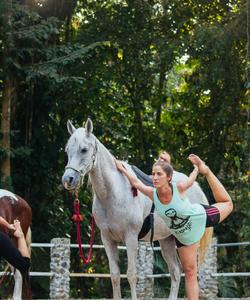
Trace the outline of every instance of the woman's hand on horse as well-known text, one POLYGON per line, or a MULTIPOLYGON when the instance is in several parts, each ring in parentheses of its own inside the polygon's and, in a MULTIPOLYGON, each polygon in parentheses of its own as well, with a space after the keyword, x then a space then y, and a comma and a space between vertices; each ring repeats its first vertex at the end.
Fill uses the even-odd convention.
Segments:
POLYGON ((13 230, 15 230, 15 228, 14 224, 9 224, 8 229, 15 231, 13 230))
POLYGON ((13 233, 15 237, 20 238, 22 238, 24 236, 20 223, 20 221, 16 220, 14 220, 14 225, 13 223, 15 230, 14 228, 14 233, 13 233))
POLYGON ((122 162, 122 161, 115 159, 115 163, 118 170, 122 172, 125 168, 122 162))
POLYGON ((4 218, 0 216, 0 224, 6 227, 11 230, 15 230, 14 225, 15 224, 11 224, 7 222, 4 218))

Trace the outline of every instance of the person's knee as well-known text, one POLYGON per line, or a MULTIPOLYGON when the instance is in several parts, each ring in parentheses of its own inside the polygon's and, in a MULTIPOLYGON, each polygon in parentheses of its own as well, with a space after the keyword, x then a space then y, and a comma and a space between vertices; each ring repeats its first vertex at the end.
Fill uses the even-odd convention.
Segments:
POLYGON ((184 269, 183 267, 185 275, 186 279, 186 280, 190 280, 196 278, 197 278, 197 267, 194 265, 187 265, 189 266, 185 266, 184 269))
POLYGON ((232 200, 230 201, 230 205, 231 213, 233 211, 234 207, 232 200))
POLYGON ((230 198, 227 203, 229 215, 233 210, 233 203, 231 199, 232 198, 230 198))

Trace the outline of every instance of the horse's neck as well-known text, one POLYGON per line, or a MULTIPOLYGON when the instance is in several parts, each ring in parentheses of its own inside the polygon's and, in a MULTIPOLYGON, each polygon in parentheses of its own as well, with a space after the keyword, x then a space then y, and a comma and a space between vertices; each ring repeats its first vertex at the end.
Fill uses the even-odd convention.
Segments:
POLYGON ((96 158, 96 164, 95 166, 90 173, 90 178, 92 186, 93 189, 99 200, 103 200, 104 201, 108 199, 110 199, 110 195, 113 194, 113 189, 114 179, 113 177, 116 172, 116 168, 114 160, 114 158, 108 150, 99 142, 98 143, 98 152, 96 158))

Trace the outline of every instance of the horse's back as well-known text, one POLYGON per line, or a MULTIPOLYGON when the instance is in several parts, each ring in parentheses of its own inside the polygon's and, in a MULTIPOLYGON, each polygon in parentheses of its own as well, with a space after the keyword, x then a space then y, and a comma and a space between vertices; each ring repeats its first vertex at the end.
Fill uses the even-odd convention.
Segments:
MULTIPOLYGON (((12 223, 17 218, 20 222, 25 236, 27 232, 30 225, 31 225, 32 215, 31 207, 29 205, 24 199, 17 195, 11 192, 6 190, 0 189, 0 216, 2 216, 7 222, 12 223)), ((1 226, 1 231, 7 231, 5 227, 1 226)))

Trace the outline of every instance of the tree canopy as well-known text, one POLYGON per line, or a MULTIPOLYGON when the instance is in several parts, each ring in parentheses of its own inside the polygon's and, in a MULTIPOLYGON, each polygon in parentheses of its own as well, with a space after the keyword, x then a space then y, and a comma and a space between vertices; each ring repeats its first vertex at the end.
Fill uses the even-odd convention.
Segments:
MULTIPOLYGON (((66 123, 69 118, 78 127, 90 116, 94 123, 94 133, 115 156, 129 161, 150 174, 153 160, 163 148, 173 155, 173 167, 187 174, 191 169, 186 158, 189 153, 197 153, 204 159, 223 182, 233 198, 235 209, 233 215, 215 231, 220 242, 249 241, 250 235, 249 225, 250 215, 248 198, 249 110, 249 42, 247 2, 239 0, 184 1, 106 0, 53 1, 33 0, 2 0, 0 4, 0 77, 1 129, 2 139, 0 155, 1 163, 1 187, 12 190, 24 197, 33 208, 33 225, 34 241, 45 242, 56 236, 74 235, 71 219, 73 201, 61 185, 61 178, 66 162, 64 147, 68 138, 66 123)), ((249 250, 245 249, 226 249, 223 255, 230 258, 230 264, 222 259, 224 270, 244 271, 250 264, 249 250)), ((220 290, 221 295, 250 296, 249 280, 232 280, 220 290)), ((80 194, 84 198, 85 212, 89 216, 91 209, 91 194, 86 187, 80 194)), ((74 292, 74 296, 95 295, 101 287, 96 286, 95 292, 87 283, 81 292, 74 292)), ((40 298, 45 285, 42 281, 35 287, 40 298)), ((212 204, 213 199, 205 183, 200 181, 212 204)), ((95 261, 105 268, 105 257, 96 257, 95 261)))

